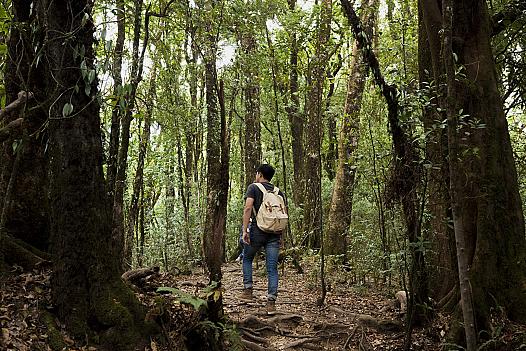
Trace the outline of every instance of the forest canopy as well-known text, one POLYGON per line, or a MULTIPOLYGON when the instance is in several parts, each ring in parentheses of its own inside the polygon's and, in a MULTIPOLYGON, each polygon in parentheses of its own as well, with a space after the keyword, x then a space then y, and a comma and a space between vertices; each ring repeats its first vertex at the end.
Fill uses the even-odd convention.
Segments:
POLYGON ((405 350, 410 350, 412 328, 433 324, 442 312, 451 320, 446 342, 464 345, 470 351, 494 338, 499 317, 523 326, 526 321, 524 204, 526 200, 526 5, 520 0, 361 0, 184 0, 69 0, 60 5, 48 0, 0 2, 1 103, 0 122, 0 261, 5 272, 15 265, 29 271, 50 262, 52 311, 75 337, 99 335, 100 344, 126 350, 130 341, 158 332, 156 324, 144 320, 148 310, 120 277, 123 272, 153 267, 167 274, 191 273, 201 266, 209 278, 208 315, 214 323, 223 319, 223 265, 238 258, 246 191, 261 164, 270 164, 277 170, 271 182, 286 194, 290 222, 281 239, 284 264, 309 270, 309 286, 323 306, 328 290, 367 286, 371 291, 406 292, 408 305, 403 320, 405 350))

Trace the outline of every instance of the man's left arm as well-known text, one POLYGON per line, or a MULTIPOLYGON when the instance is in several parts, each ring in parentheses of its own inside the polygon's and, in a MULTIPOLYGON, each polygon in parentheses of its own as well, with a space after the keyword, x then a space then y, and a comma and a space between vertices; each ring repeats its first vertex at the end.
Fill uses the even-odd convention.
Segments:
POLYGON ((243 212, 243 241, 248 244, 250 244, 250 236, 248 231, 247 231, 249 224, 250 218, 252 214, 252 211, 254 203, 254 198, 250 197, 246 197, 245 204, 243 212))

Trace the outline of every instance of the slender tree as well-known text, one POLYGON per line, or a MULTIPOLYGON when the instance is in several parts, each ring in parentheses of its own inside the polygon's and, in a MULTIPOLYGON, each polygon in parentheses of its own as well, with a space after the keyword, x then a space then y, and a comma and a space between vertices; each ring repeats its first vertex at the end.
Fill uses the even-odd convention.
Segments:
MULTIPOLYGON (((333 191, 326 232, 327 241, 326 250, 328 254, 346 254, 346 248, 347 232, 351 223, 352 205, 356 163, 355 153, 360 135, 360 114, 362 97, 367 75, 367 67, 358 50, 358 45, 354 41, 352 52, 345 105, 341 125, 338 146, 338 166, 333 191)), ((364 34, 372 38, 373 30, 378 9, 378 0, 370 0, 362 5, 361 21, 365 24, 364 34)))
POLYGON ((261 162, 262 154, 261 142, 260 109, 260 99, 259 72, 257 61, 253 59, 257 52, 257 40, 249 23, 244 29, 242 33, 239 33, 242 53, 242 63, 244 78, 244 92, 245 112, 244 155, 245 177, 245 187, 253 182, 256 169, 261 162))
POLYGON ((116 7, 117 27, 117 35, 114 52, 112 72, 112 76, 114 83, 113 89, 114 103, 112 107, 111 124, 109 146, 109 151, 106 181, 107 179, 107 192, 111 199, 113 199, 115 188, 115 180, 117 172, 121 121, 124 114, 126 101, 124 98, 124 94, 122 82, 122 67, 124 50, 126 19, 125 0, 115 0, 116 7))
POLYGON ((130 244, 126 245, 125 258, 125 262, 132 262, 133 245, 131 245, 134 241, 134 236, 137 225, 139 213, 139 202, 141 191, 144 186, 144 167, 150 140, 150 131, 154 105, 156 97, 156 65, 154 64, 150 79, 150 84, 142 134, 139 145, 139 153, 135 178, 133 184, 132 194, 130 206, 128 211, 127 232, 127 237, 126 242, 130 244))
POLYGON ((332 19, 332 0, 324 0, 320 4, 321 8, 319 21, 315 55, 311 63, 312 71, 312 81, 309 87, 307 104, 308 122, 309 127, 306 134, 306 160, 304 172, 304 176, 308 189, 305 193, 304 224, 304 232, 308 237, 308 241, 309 247, 320 248, 322 205, 320 202, 321 196, 321 161, 322 119, 322 104, 323 89, 325 82, 325 65, 328 59, 328 45, 330 37, 330 26, 332 19))
MULTIPOLYGON (((289 102, 286 108, 288 116, 291 134, 292 144, 293 172, 293 179, 292 194, 295 205, 303 206, 303 194, 305 185, 304 180, 304 119, 300 112, 300 105, 298 73, 298 63, 299 45, 297 37, 296 26, 290 28, 289 37, 290 44, 289 65, 289 102)), ((296 0, 288 0, 289 10, 292 14, 296 9, 296 0)))

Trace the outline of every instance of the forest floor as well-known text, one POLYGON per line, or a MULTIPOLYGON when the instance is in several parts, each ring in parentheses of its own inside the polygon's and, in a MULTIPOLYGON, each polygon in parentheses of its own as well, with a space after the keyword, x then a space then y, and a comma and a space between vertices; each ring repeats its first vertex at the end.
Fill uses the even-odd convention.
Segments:
MULTIPOLYGON (((264 263, 259 263, 259 268, 254 270, 255 299, 249 301, 241 299, 242 287, 241 263, 228 263, 223 267, 224 309, 227 315, 235 324, 241 335, 243 344, 249 350, 401 350, 404 340, 403 315, 393 302, 395 289, 381 289, 372 285, 353 286, 348 284, 342 273, 339 279, 327 279, 331 286, 323 306, 317 307, 317 300, 319 296, 314 271, 307 271, 299 275, 291 265, 280 271, 280 286, 275 315, 267 316, 265 308, 267 282, 264 263)), ((50 350, 51 336, 40 312, 50 307, 49 268, 28 272, 14 269, 0 284, 0 349, 21 351, 50 350)), ((201 269, 195 269, 191 275, 176 275, 162 273, 148 284, 175 287, 194 295, 202 295, 208 279, 201 269)), ((415 329, 413 335, 413 350, 433 351, 441 349, 441 336, 446 333, 447 320, 439 316, 428 329, 415 329)), ((73 341, 59 324, 60 334, 67 346, 65 350, 97 351, 97 346, 82 346, 83 341, 73 341)), ((158 294, 151 290, 146 293, 136 293, 145 304, 153 302, 158 294)), ((176 346, 166 349, 153 341, 149 350, 179 350, 176 346)), ((239 344, 235 347, 235 337, 231 349, 240 350, 239 344)))
MULTIPOLYGON (((254 269, 254 300, 245 300, 240 297, 243 289, 241 263, 229 263, 223 266, 224 310, 238 328, 249 349, 260 350, 401 350, 404 342, 404 316, 395 304, 394 291, 376 288, 372 285, 355 287, 350 286, 342 281, 332 280, 324 306, 318 307, 317 302, 321 290, 316 288, 315 273, 308 270, 300 275, 292 266, 280 269, 279 294, 276 304, 276 315, 267 315, 265 306, 266 300, 267 279, 264 263, 259 263, 259 269, 254 269)), ((447 320, 440 316, 431 327, 424 329, 414 328, 412 342, 412 350, 433 351, 441 349, 441 338, 447 331, 447 320)), ((178 282, 184 282, 188 292, 195 293, 191 286, 204 285, 208 281, 204 274, 194 272, 191 276, 178 276, 178 282)))

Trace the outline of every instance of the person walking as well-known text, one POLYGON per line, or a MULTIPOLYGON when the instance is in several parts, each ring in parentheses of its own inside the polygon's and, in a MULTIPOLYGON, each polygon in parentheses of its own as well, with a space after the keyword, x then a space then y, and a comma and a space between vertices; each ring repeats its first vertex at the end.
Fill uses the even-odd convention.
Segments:
POLYGON ((288 222, 288 218, 285 195, 276 187, 270 183, 275 173, 274 168, 267 164, 261 164, 256 171, 255 182, 248 186, 245 196, 245 204, 243 214, 243 237, 244 245, 242 270, 244 287, 242 297, 248 299, 253 299, 253 287, 252 266, 255 255, 261 248, 265 248, 268 283, 266 308, 268 314, 275 314, 275 303, 278 293, 278 260, 282 234, 288 222))

